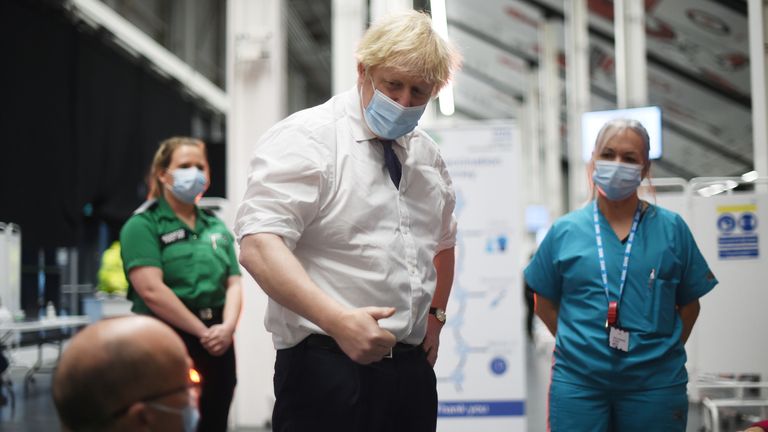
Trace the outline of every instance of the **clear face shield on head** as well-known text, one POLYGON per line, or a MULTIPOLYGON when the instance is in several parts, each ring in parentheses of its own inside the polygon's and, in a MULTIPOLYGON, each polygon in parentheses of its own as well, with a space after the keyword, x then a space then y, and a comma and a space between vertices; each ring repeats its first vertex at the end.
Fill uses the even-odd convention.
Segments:
MULTIPOLYGON (((373 91, 372 97, 368 104, 363 110, 365 121, 371 131, 379 137, 388 140, 394 140, 414 130, 418 123, 426 108, 427 104, 411 107, 405 107, 393 100, 376 88, 372 78, 366 69, 366 75, 370 80, 373 91)), ((359 91, 362 102, 362 85, 359 91)))

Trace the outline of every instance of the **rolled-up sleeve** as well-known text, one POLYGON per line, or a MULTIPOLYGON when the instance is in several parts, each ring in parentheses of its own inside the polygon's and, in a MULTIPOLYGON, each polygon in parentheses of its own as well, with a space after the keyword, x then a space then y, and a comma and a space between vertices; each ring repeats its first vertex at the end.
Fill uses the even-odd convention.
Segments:
POLYGON ((321 206, 321 193, 328 180, 326 175, 329 157, 324 150, 309 134, 295 126, 267 134, 257 146, 251 161, 247 189, 237 213, 235 224, 235 232, 239 243, 247 235, 262 233, 270 233, 280 236, 292 251, 305 228, 315 219, 321 206))
POLYGON ((436 254, 443 250, 452 248, 456 245, 457 226, 457 222, 454 215, 454 211, 456 204, 456 197, 451 178, 442 158, 438 157, 436 167, 441 176, 444 183, 444 205, 442 211, 442 218, 441 235, 435 252, 436 254))

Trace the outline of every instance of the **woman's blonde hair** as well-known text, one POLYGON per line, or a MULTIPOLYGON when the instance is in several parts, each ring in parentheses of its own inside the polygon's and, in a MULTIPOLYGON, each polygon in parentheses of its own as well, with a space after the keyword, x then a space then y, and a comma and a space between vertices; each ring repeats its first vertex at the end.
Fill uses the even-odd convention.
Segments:
POLYGON ((650 141, 648 133, 644 126, 638 120, 625 118, 616 118, 605 123, 597 135, 593 155, 594 161, 594 155, 598 155, 609 141, 617 135, 626 130, 630 130, 636 133, 641 139, 644 145, 644 150, 642 154, 644 158, 644 167, 650 163, 650 159, 649 155, 650 149, 650 141))
POLYGON ((433 95, 448 83, 454 72, 461 66, 461 56, 455 47, 433 30, 431 19, 426 13, 410 10, 404 12, 387 16, 375 22, 364 34, 356 53, 357 61, 367 68, 382 66, 392 68, 404 73, 417 75, 434 85, 433 95))
POLYGON ((174 151, 183 145, 196 146, 200 147, 206 160, 207 160, 207 150, 204 142, 198 139, 189 137, 171 137, 161 142, 154 156, 147 179, 148 189, 149 187, 148 199, 157 198, 163 195, 163 186, 158 177, 163 171, 167 170, 170 165, 174 151))

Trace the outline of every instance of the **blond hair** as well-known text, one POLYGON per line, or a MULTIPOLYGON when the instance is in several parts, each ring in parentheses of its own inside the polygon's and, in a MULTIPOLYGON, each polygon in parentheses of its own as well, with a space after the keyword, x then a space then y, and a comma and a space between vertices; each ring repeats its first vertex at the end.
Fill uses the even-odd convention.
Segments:
POLYGON ((198 139, 189 137, 171 137, 161 142, 154 156, 147 179, 148 189, 149 187, 148 199, 159 198, 163 192, 163 186, 158 177, 163 171, 167 170, 171 162, 172 156, 176 149, 183 145, 196 146, 201 148, 207 161, 207 150, 204 142, 198 139))
POLYGON ((593 197, 595 192, 594 183, 592 179, 596 157, 600 154, 609 141, 621 133, 627 130, 631 130, 638 135, 643 143, 644 148, 640 155, 643 157, 643 176, 649 180, 649 191, 655 198, 655 189, 651 183, 650 168, 650 140, 649 135, 645 127, 638 120, 626 118, 615 118, 605 123, 600 130, 596 138, 595 145, 589 165, 588 170, 588 177, 593 197))
POLYGON ((411 10, 390 15, 378 20, 366 31, 361 40, 356 53, 357 61, 367 68, 382 66, 392 68, 404 73, 418 75, 434 86, 433 95, 447 84, 454 73, 461 66, 461 56, 454 46, 435 32, 431 25, 431 19, 426 13, 411 10))
POLYGON ((634 119, 622 118, 617 118, 607 121, 598 133, 593 154, 593 158, 600 153, 607 143, 613 138, 626 130, 630 130, 636 133, 641 139, 644 145, 644 150, 642 154, 644 158, 644 167, 650 163, 649 151, 650 153, 650 141, 648 132, 640 122, 634 119))

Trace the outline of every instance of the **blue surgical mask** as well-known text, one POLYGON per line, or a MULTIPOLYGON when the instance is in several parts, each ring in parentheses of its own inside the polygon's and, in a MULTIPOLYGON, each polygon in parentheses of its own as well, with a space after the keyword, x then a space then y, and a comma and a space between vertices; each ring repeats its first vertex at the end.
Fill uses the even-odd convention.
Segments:
POLYGON ((151 403, 147 405, 162 411, 176 414, 181 416, 183 421, 184 432, 196 432, 200 417, 199 411, 197 407, 193 405, 188 405, 182 409, 173 408, 159 403, 151 403))
POLYGON ((368 105, 364 110, 364 116, 366 123, 371 131, 379 137, 384 139, 393 140, 398 138, 414 130, 425 109, 427 104, 411 107, 405 107, 388 97, 383 93, 375 88, 372 78, 371 83, 374 90, 374 93, 368 105))
POLYGON ((643 166, 638 164, 632 164, 610 161, 603 161, 599 160, 595 162, 595 168, 593 174, 593 180, 595 185, 599 187, 607 198, 612 201, 616 201, 625 199, 632 195, 638 188, 642 180, 642 172, 643 166))
POLYGON ((173 184, 170 189, 174 196, 181 201, 190 204, 194 203, 197 197, 204 192, 207 185, 207 182, 203 171, 195 167, 188 168, 178 168, 173 171, 173 184))

